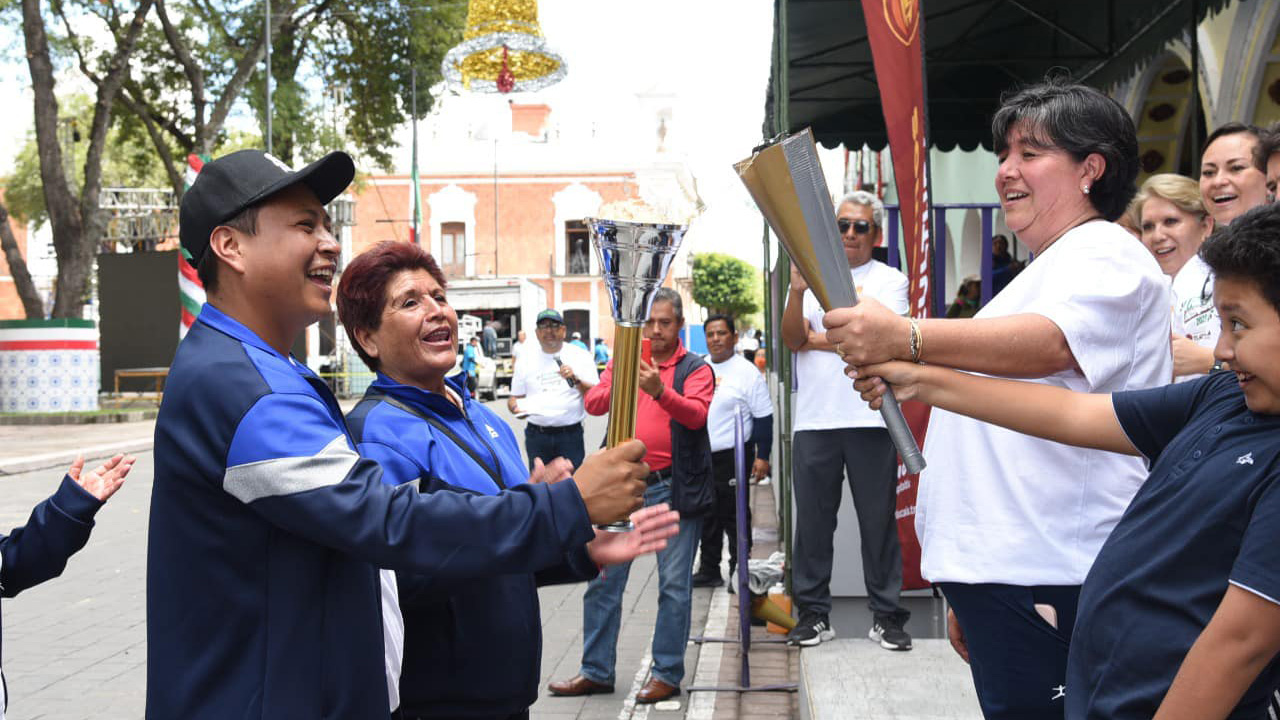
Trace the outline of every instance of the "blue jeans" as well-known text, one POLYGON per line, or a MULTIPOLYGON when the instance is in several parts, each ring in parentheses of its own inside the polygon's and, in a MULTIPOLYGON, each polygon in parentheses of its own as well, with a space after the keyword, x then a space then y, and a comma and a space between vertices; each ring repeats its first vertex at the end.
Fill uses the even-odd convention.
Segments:
POLYGON ((564 457, 572 463, 575 469, 581 466, 585 456, 583 426, 579 423, 572 428, 562 431, 544 432, 530 423, 525 429, 525 445, 530 469, 534 468, 534 460, 540 458, 546 464, 558 457, 564 457))
MULTIPOLYGON (((667 548, 656 553, 659 575, 659 603, 652 643, 652 676, 666 684, 678 686, 684 676, 684 657, 690 630, 693 559, 701 533, 702 518, 680 519, 680 533, 668 540, 667 548)), ((616 647, 621 619, 621 604, 630 569, 628 564, 607 567, 603 577, 590 581, 584 596, 584 648, 580 675, 593 681, 610 685, 615 684, 616 647)), ((669 502, 671 493, 670 479, 650 486, 645 493, 645 506, 669 502)))

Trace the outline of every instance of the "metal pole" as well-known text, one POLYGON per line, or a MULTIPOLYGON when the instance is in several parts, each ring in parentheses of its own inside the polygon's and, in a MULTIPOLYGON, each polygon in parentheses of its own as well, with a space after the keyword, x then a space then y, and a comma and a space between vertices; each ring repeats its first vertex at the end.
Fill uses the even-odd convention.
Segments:
POLYGON ((1191 73, 1190 129, 1191 155, 1193 163, 1198 163, 1201 154, 1199 120, 1201 109, 1199 66, 1199 50, 1197 20, 1198 16, 1198 0, 1191 0, 1190 5, 1191 14, 1189 31, 1190 35, 1191 73))
POLYGON ((412 176, 415 184, 412 190, 414 205, 412 223, 414 241, 422 248, 422 241, 419 224, 420 208, 420 187, 418 183, 418 122, 416 100, 416 65, 411 65, 411 107, 412 129, 412 176))
MULTIPOLYGON (((779 403, 781 415, 778 486, 782 525, 782 542, 785 560, 784 586, 788 595, 792 595, 791 572, 791 560, 793 553, 791 447, 792 355, 781 342, 780 321, 782 308, 775 308, 779 321, 772 328, 775 332, 769 344, 777 349, 780 388, 779 403)), ((788 0, 777 0, 774 7, 778 18, 777 53, 778 93, 776 97, 778 126, 774 130, 778 133, 788 132, 790 128, 789 115, 789 83, 788 0)), ((789 287, 790 259, 785 253, 779 253, 777 268, 781 288, 789 287)))
POLYGON ((271 153, 273 145, 272 134, 272 89, 271 62, 272 46, 270 25, 271 21, 271 10, 270 0, 265 0, 265 27, 266 73, 265 77, 266 95, 266 106, 265 111, 266 121, 265 144, 267 153, 271 153))
POLYGON ((493 186, 493 242, 494 246, 493 255, 493 274, 496 278, 498 274, 498 255, 499 251, 498 244, 499 203, 498 186, 498 139, 495 135, 494 142, 493 186))

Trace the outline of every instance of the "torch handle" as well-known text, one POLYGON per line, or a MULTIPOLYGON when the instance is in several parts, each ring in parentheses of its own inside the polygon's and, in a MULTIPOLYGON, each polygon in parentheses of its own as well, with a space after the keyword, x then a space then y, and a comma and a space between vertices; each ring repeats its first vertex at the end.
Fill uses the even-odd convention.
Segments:
POLYGON ((635 437, 638 390, 638 374, 642 335, 642 327, 617 324, 615 328, 615 350, 613 358, 609 423, 606 436, 606 446, 611 448, 635 437))
MULTIPOLYGON (((606 434, 606 446, 612 448, 635 437, 638 395, 638 375, 642 336, 642 326, 624 324, 615 324, 615 351, 613 357, 609 422, 606 434)), ((635 528, 630 521, 623 521, 597 526, 602 530, 610 532, 627 532, 635 528)))
POLYGON ((918 474, 925 468, 926 463, 896 399, 891 387, 886 386, 886 391, 882 397, 881 415, 885 423, 889 435, 900 455, 908 474, 918 474))

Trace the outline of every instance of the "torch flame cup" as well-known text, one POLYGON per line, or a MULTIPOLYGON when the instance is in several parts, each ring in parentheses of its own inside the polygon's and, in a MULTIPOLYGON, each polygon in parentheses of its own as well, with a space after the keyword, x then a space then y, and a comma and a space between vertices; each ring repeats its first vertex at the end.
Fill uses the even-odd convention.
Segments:
MULTIPOLYGON (((615 330, 609 424, 606 436, 606 447, 613 447, 635 436, 638 395, 638 373, 643 325, 648 319, 654 296, 665 280, 672 261, 681 243, 686 227, 681 225, 638 223, 588 218, 586 222, 609 293, 615 330)), ((605 530, 624 531, 632 529, 629 521, 602 526, 605 530)))

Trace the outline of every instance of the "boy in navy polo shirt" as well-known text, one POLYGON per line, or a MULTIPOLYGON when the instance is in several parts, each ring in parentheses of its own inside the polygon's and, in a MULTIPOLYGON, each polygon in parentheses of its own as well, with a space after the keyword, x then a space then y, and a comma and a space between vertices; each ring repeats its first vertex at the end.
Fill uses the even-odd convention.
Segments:
MULTIPOLYGON (((1214 358, 1231 368, 1188 383, 1110 395, 1080 394, 1056 387, 973 376, 945 369, 898 362, 851 369, 858 391, 877 408, 887 380, 901 399, 916 397, 933 405, 1022 432, 1073 445, 1146 456, 1151 473, 1105 543, 1082 587, 1064 688, 1067 718, 1263 718, 1269 693, 1280 678, 1275 658, 1280 642, 1280 205, 1267 205, 1244 214, 1206 243, 1200 253, 1216 275, 1214 299, 1223 327, 1214 358)), ((956 633, 951 640, 963 656, 963 637, 956 633)))

